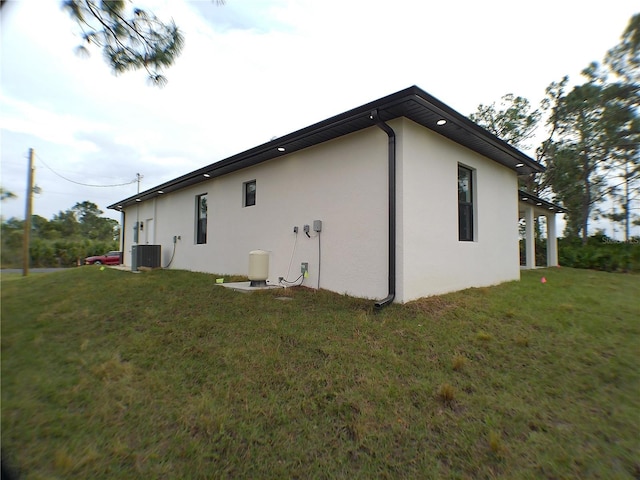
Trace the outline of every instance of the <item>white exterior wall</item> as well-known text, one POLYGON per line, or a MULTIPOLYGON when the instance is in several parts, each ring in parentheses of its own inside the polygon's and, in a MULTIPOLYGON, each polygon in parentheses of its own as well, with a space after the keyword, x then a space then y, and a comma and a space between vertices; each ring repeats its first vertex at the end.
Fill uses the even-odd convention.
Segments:
MULTIPOLYGON (((167 266, 172 255, 174 236, 180 236, 170 268, 225 274, 248 274, 249 251, 260 249, 270 252, 269 282, 276 283, 281 275, 291 281, 299 277, 301 262, 309 262, 309 276, 303 284, 314 288, 318 286, 318 243, 321 242, 321 288, 366 298, 384 298, 387 294, 387 134, 374 126, 368 129, 189 187, 140 204, 126 210, 124 262, 130 266, 133 228, 137 216, 146 226, 150 218, 155 231, 154 242, 162 246, 162 267, 167 266), (207 244, 195 244, 196 195, 208 193, 207 244), (256 206, 243 207, 243 182, 256 180, 256 206), (313 230, 313 220, 322 220, 324 226, 319 240, 313 230), (294 225, 299 227, 295 255, 291 262, 296 236, 293 232, 294 225), (311 226, 310 239, 302 232, 305 223, 311 226)), ((142 231, 139 243, 145 243, 142 231)))
POLYGON ((403 119, 399 128, 402 141, 398 173, 398 219, 398 255, 399 276, 397 297, 399 301, 406 302, 420 297, 454 291, 472 287, 487 286, 519 278, 517 177, 515 172, 485 157, 455 143, 409 120, 403 119), (457 185, 458 163, 473 169, 474 227, 474 242, 462 242, 458 240, 458 208, 457 185))
MULTIPOLYGON (((376 126, 290 154, 147 201, 126 210, 124 262, 130 266, 134 224, 137 218, 146 224, 138 242, 162 244, 162 266, 166 267, 173 256, 173 236, 180 236, 170 268, 221 274, 248 274, 249 251, 260 249, 270 252, 269 282, 276 284, 281 276, 293 281, 300 276, 300 262, 309 262, 309 276, 302 285, 318 288, 318 239, 313 231, 313 220, 322 220, 320 288, 367 298, 383 299, 388 294, 387 135, 376 126), (196 245, 196 196, 208 193, 208 227, 206 245, 196 245), (256 179, 256 206, 243 207, 243 183, 256 179), (311 240, 302 232, 305 223, 311 226, 311 240), (297 244, 293 226, 298 226, 297 244)), ((519 279, 517 180, 516 173, 405 118, 388 122, 397 135, 397 163, 396 302, 406 302, 420 297, 519 279), (458 241, 457 175, 459 163, 474 170, 474 242, 458 241)))

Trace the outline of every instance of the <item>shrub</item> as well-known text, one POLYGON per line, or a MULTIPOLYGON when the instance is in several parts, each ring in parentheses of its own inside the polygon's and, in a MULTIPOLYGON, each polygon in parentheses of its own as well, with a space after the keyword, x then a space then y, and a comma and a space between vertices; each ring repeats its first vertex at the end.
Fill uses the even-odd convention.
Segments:
POLYGON ((583 245, 579 239, 560 239, 559 244, 559 263, 563 266, 578 268, 593 269, 614 272, 640 272, 640 238, 635 237, 626 242, 612 240, 603 235, 599 234, 589 238, 587 244, 583 245))
POLYGON ((35 239, 31 240, 30 250, 30 254, 33 266, 36 267, 45 267, 50 266, 49 263, 50 259, 54 257, 54 250, 50 242, 45 241, 41 239, 35 239))
MULTIPOLYGON (((32 267, 72 267, 77 265, 78 259, 82 262, 86 256, 102 254, 108 251, 118 249, 118 243, 115 241, 111 242, 95 240, 81 239, 67 239, 47 240, 39 238, 32 238, 29 251, 32 267)), ((21 249, 3 249, 2 254, 2 264, 4 268, 19 267, 22 260, 21 249)))
MULTIPOLYGON (((535 264, 539 266, 546 265, 547 263, 547 246, 545 238, 535 238, 535 264)), ((520 239, 519 244, 520 264, 525 266, 526 260, 526 250, 525 239, 520 239)))

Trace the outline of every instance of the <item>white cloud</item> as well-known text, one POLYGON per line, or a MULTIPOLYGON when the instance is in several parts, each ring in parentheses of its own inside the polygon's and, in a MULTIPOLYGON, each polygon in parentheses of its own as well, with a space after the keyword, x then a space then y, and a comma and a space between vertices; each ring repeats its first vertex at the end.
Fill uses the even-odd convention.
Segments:
POLYGON ((96 146, 90 142, 76 139, 75 132, 81 131, 94 131, 102 129, 105 125, 95 122, 89 121, 85 118, 67 114, 60 114, 50 109, 36 106, 23 101, 0 95, 0 107, 3 113, 0 119, 0 128, 10 132, 26 134, 49 142, 67 146, 83 153, 96 152, 96 146))

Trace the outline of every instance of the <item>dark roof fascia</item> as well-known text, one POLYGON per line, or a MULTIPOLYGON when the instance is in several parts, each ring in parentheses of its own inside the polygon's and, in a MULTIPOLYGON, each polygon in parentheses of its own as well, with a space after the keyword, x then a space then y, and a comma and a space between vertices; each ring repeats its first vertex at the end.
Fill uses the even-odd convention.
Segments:
MULTIPOLYGON (((536 161, 489 131, 472 121, 466 116, 461 114, 436 98, 416 87, 420 92, 419 99, 423 104, 428 103, 425 107, 432 109, 435 107, 442 112, 444 118, 451 116, 453 121, 460 124, 466 131, 480 140, 490 144, 494 147, 517 160, 517 163, 523 163, 523 169, 518 168, 518 174, 539 173, 545 171, 544 167, 536 161)), ((433 130, 447 137, 446 132, 435 129, 431 126, 424 125, 433 130)), ((514 168, 514 166, 506 164, 509 168, 514 168)), ((456 141, 453 137, 452 140, 456 141)))
POLYGON ((530 193, 523 190, 518 190, 518 195, 519 201, 530 205, 535 207, 544 209, 549 210, 555 213, 564 213, 568 211, 565 208, 561 206, 545 200, 530 193))
POLYGON ((223 175, 349 134, 375 125, 369 114, 376 109, 381 120, 387 121, 404 116, 458 143, 523 174, 544 171, 543 167, 532 159, 508 144, 416 86, 405 89, 291 133, 186 174, 108 206, 109 209, 120 210, 124 207, 184 188, 223 175), (435 124, 439 118, 447 120, 447 124, 440 126, 435 124))

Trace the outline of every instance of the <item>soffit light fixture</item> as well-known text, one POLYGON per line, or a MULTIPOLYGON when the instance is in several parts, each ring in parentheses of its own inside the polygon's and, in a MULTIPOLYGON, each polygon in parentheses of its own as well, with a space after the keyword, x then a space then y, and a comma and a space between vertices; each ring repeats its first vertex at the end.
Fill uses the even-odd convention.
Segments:
POLYGON ((518 163, 515 165, 517 168, 522 167, 525 165, 523 163, 518 163))
POLYGON ((137 202, 141 202, 141 199, 140 198, 136 198, 135 202, 136 201, 137 202))
POLYGON ((202 175, 205 176, 203 177, 210 178, 210 174, 206 173, 202 175))
POLYGON ((442 126, 446 124, 447 122, 448 121, 444 119, 440 119, 436 122, 438 126, 442 126))
POLYGON ((280 152, 284 152, 286 150, 285 147, 279 147, 276 149, 280 152))
POLYGON ((160 190, 156 193, 160 194, 164 194, 164 191, 162 190, 160 190))
POLYGON ((527 201, 528 199, 528 197, 524 197, 520 199, 523 201, 527 201))

